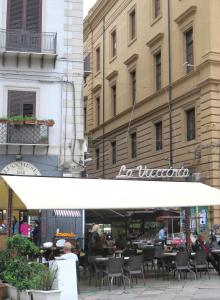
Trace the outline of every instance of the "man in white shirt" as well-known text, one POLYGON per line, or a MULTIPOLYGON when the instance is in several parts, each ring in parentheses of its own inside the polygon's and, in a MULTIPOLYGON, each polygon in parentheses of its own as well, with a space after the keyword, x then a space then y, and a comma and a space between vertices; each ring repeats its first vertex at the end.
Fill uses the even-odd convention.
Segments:
POLYGON ((70 242, 65 242, 64 247, 63 249, 64 253, 61 257, 60 255, 60 259, 72 259, 77 262, 78 262, 78 256, 75 254, 71 252, 72 248, 72 246, 70 242))

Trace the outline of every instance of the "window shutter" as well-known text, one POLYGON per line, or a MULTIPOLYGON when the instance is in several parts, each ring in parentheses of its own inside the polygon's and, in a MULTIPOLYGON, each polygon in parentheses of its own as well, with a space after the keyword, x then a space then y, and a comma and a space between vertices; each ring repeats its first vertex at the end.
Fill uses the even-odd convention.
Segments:
POLYGON ((26 6, 26 30, 28 31, 37 32, 35 33, 41 32, 41 28, 42 10, 42 1, 40 0, 28 0, 26 6))
POLYGON ((22 28, 23 22, 23 0, 8 0, 7 13, 7 29, 12 30, 20 30, 24 28, 22 28))
POLYGON ((36 110, 36 94, 35 92, 23 91, 8 91, 8 115, 9 117, 18 116, 35 116, 36 110))

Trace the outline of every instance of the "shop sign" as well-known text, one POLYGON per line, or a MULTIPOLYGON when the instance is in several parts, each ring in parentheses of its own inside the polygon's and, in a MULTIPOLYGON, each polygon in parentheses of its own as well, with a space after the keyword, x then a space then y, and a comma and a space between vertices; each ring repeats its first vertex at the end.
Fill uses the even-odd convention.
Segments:
POLYGON ((190 170, 183 167, 179 169, 170 168, 168 169, 148 169, 147 166, 143 166, 141 165, 135 168, 128 168, 124 165, 122 166, 121 166, 120 170, 116 178, 123 178, 127 179, 131 178, 135 179, 140 178, 158 179, 156 178, 186 178, 190 176, 190 170))
POLYGON ((1 174, 15 175, 40 176, 41 174, 37 168, 35 166, 28 162, 22 161, 17 161, 9 164, 2 169, 1 174))

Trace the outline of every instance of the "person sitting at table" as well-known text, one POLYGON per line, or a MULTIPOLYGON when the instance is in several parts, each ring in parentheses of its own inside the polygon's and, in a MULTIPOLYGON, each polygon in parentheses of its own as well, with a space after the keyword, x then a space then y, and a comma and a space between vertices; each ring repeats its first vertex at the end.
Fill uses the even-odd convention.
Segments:
POLYGON ((206 242, 205 244, 204 237, 201 235, 199 235, 194 245, 192 245, 192 250, 195 252, 201 251, 202 250, 206 252, 207 257, 207 261, 211 263, 214 269, 218 272, 218 265, 215 259, 210 250, 210 249, 206 242))
POLYGON ((220 250, 220 246, 218 244, 216 236, 212 235, 211 235, 210 239, 209 248, 211 251, 216 250, 220 250))
POLYGON ((98 230, 99 230, 99 226, 98 224, 94 224, 92 228, 92 232, 90 236, 89 246, 88 253, 89 251, 89 255, 99 255, 103 253, 103 247, 102 242, 99 235, 98 230))
POLYGON ((122 250, 124 250, 126 248, 127 244, 127 243, 126 239, 124 235, 119 234, 118 238, 116 239, 115 244, 117 248, 117 249, 122 250))

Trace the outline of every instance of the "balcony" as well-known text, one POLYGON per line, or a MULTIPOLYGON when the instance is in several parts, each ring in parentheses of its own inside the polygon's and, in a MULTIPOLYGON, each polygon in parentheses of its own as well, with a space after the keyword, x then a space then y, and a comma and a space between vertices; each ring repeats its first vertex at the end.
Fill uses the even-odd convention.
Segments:
POLYGON ((37 125, 21 124, 23 125, 17 124, 18 125, 14 124, 15 125, 4 123, 0 123, 0 145, 6 146, 8 153, 8 147, 11 146, 19 146, 20 148, 23 146, 33 146, 33 153, 34 155, 35 147, 37 146, 46 147, 48 153, 49 143, 49 127, 51 126, 45 125, 37 125))
POLYGON ((31 59, 36 58, 41 58, 41 66, 43 65, 45 58, 49 58, 56 59, 56 55, 57 33, 47 33, 49 32, 37 33, 28 31, 14 30, 6 30, 0 29, 0 52, 2 55, 2 64, 4 65, 6 61, 6 56, 11 56, 16 55, 17 59, 17 63, 19 63, 19 57, 27 57, 30 66, 31 59))

